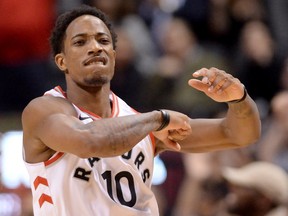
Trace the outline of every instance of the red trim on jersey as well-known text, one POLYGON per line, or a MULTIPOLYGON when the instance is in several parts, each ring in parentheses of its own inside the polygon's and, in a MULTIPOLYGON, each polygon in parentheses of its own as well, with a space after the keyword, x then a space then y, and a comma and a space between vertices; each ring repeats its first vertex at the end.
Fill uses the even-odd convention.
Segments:
POLYGON ((40 176, 37 176, 34 181, 33 183, 35 190, 37 189, 40 184, 42 184, 46 186, 48 186, 48 182, 47 179, 40 176))
MULTIPOLYGON (((37 176, 34 181, 33 183, 35 190, 39 187, 38 186, 42 184, 43 185, 48 187, 48 183, 47 179, 40 176, 37 176)), ((53 204, 53 200, 52 200, 51 196, 50 196, 46 194, 42 193, 39 199, 38 200, 40 208, 41 208, 44 202, 48 202, 52 204, 53 204)))
POLYGON ((56 86, 54 89, 58 92, 62 94, 65 98, 67 98, 67 94, 66 93, 61 87, 62 86, 56 86))
POLYGON ((62 156, 65 154, 63 152, 59 152, 55 154, 50 158, 50 159, 44 162, 44 165, 47 166, 51 164, 57 160, 62 156))
POLYGON ((118 116, 120 111, 119 106, 119 104, 117 96, 112 92, 111 94, 112 96, 112 105, 113 109, 112 110, 111 117, 116 117, 118 116))
MULTIPOLYGON (((117 96, 112 92, 111 91, 112 101, 112 111, 110 117, 111 119, 111 117, 115 117, 119 115, 119 105, 117 96)), ((77 106, 81 111, 85 112, 91 116, 92 117, 96 119, 100 119, 101 117, 94 113, 81 107, 77 106)), ((67 100, 67 95, 65 91, 60 87, 62 86, 57 86, 53 89, 63 95, 67 100)))
POLYGON ((133 112, 137 114, 141 114, 141 113, 137 111, 131 107, 130 107, 133 112))
POLYGON ((85 109, 78 106, 77 106, 80 110, 88 114, 95 119, 101 119, 101 117, 94 113, 90 111, 85 109))
MULTIPOLYGON (((112 109, 111 114, 109 118, 116 117, 119 115, 119 105, 117 96, 112 92, 111 91, 112 101, 112 109)), ((90 111, 83 108, 77 106, 80 110, 86 113, 95 119, 101 119, 101 117, 94 113, 90 111)))
POLYGON ((148 134, 150 135, 149 136, 151 140, 152 146, 154 150, 154 155, 155 157, 156 150, 156 146, 155 137, 152 132, 148 134))
POLYGON ((52 204, 53 204, 53 200, 52 200, 51 196, 48 195, 43 193, 38 200, 40 207, 41 208, 44 202, 48 202, 52 204))

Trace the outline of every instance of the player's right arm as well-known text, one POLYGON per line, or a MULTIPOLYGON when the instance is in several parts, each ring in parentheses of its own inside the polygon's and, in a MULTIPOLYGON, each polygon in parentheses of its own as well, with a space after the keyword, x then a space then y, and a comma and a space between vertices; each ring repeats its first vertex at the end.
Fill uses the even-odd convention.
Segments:
MULTIPOLYGON (((155 131, 161 124, 162 119, 160 111, 154 111, 146 113, 114 118, 101 119, 85 124, 78 119, 77 113, 71 103, 64 99, 50 96, 43 96, 30 102, 24 110, 22 116, 22 122, 24 135, 23 142, 25 153, 25 161, 33 163, 47 160, 57 151, 71 153, 83 158, 94 157, 109 157, 123 154, 128 151, 152 131, 155 131)), ((188 116, 175 112, 171 112, 171 121, 167 128, 172 129, 184 129, 189 130, 189 126, 186 122, 188 121, 188 116)))

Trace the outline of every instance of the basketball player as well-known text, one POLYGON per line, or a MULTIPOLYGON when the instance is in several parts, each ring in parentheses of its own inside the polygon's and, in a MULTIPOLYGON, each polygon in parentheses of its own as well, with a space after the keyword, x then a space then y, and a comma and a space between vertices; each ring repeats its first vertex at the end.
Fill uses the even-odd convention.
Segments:
POLYGON ((56 64, 65 74, 67 87, 65 91, 58 86, 48 91, 42 96, 31 101, 24 110, 22 117, 23 130, 24 160, 30 175, 33 198, 34 215, 80 216, 78 215, 93 216, 123 215, 152 216, 159 215, 156 200, 150 188, 152 176, 154 156, 165 150, 188 152, 203 152, 245 146, 256 141, 260 134, 260 122, 256 105, 244 89, 240 81, 229 74, 215 68, 208 69, 204 68, 192 74, 195 77, 188 81, 191 86, 206 93, 209 97, 218 102, 227 102, 229 107, 226 117, 222 119, 191 119, 187 116, 176 111, 164 110, 156 110, 145 113, 139 113, 130 107, 110 90, 110 82, 114 73, 116 36, 111 25, 104 14, 96 9, 86 6, 68 12, 60 16, 57 21, 51 38, 51 42, 56 64))

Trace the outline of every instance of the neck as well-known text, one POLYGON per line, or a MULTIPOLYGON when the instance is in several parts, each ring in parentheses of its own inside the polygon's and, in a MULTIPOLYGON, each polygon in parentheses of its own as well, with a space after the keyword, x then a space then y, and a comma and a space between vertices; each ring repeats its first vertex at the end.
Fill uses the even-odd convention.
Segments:
POLYGON ((111 114, 111 110, 112 110, 110 101, 109 97, 110 93, 110 89, 108 85, 97 88, 80 88, 82 87, 72 88, 67 86, 67 96, 68 100, 80 108, 87 110, 103 118, 108 118, 111 114))

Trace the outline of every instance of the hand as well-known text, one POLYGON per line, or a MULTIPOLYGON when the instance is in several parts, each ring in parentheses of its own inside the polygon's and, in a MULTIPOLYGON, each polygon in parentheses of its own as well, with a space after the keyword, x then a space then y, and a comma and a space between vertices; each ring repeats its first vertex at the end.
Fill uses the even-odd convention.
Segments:
POLYGON ((154 136, 165 144, 168 149, 179 151, 181 147, 177 141, 185 139, 187 136, 191 134, 191 127, 188 122, 189 122, 189 117, 186 115, 175 111, 165 110, 170 116, 170 121, 167 127, 160 131, 155 131, 153 132, 154 136))
POLYGON ((239 99, 243 97, 244 93, 244 89, 243 84, 238 80, 240 79, 235 78, 230 74, 226 73, 225 71, 214 68, 206 69, 208 68, 203 68, 193 73, 193 77, 197 78, 202 77, 201 81, 200 79, 190 79, 188 82, 189 85, 194 88, 205 93, 209 97, 214 100, 218 102, 226 102, 239 99))

